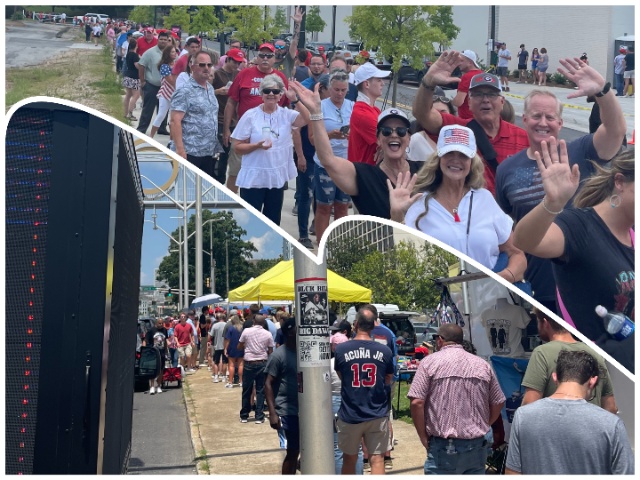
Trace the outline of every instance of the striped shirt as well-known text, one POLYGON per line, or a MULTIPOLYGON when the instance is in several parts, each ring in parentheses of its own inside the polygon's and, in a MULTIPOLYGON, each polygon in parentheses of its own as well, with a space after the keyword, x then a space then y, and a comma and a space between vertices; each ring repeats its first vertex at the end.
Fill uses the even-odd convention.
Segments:
POLYGON ((437 352, 427 357, 421 361, 407 396, 413 398, 425 400, 424 410, 426 435, 444 438, 472 439, 484 436, 489 430, 490 407, 505 402, 505 397, 489 364, 481 358, 464 351, 462 345, 447 345, 437 352))
POLYGON ((271 333, 260 325, 256 325, 252 327, 244 329, 240 337, 239 342, 244 342, 244 361, 252 361, 267 360, 268 356, 268 347, 275 348, 275 344, 271 333))
POLYGON ((160 66, 161 81, 161 85, 159 91, 157 95, 158 98, 164 98, 170 100, 172 96, 175 89, 167 80, 171 73, 171 68, 168 64, 164 64, 160 66))

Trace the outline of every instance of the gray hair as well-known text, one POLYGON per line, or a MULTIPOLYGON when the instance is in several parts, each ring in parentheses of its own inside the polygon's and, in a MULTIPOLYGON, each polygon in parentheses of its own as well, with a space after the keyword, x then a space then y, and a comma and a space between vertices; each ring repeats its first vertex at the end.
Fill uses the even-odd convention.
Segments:
POLYGON ((563 105, 561 101, 551 92, 546 90, 534 89, 525 97, 523 114, 527 114, 529 110, 530 104, 533 98, 537 96, 546 96, 555 100, 557 105, 557 113, 559 118, 562 118, 563 109, 563 105))
POLYGON ((261 83, 260 87, 260 91, 266 88, 278 88, 284 92, 285 87, 284 83, 282 79, 279 75, 275 74, 271 74, 266 76, 265 76, 261 83))

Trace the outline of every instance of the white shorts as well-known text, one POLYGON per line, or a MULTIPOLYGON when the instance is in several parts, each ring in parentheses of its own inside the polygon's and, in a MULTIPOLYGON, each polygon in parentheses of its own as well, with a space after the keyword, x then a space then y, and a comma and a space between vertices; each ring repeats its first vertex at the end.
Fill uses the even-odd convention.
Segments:
POLYGON ((624 74, 623 78, 627 79, 628 78, 635 78, 634 71, 635 70, 630 70, 632 71, 625 71, 624 74))

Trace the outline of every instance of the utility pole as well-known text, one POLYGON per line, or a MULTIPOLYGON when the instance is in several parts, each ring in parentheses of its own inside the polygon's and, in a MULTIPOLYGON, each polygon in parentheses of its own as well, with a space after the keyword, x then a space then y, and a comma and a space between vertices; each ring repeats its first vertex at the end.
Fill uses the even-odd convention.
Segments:
POLYGON ((306 37, 306 32, 305 34, 306 26, 306 6, 300 5, 300 8, 303 14, 301 23, 300 27, 300 31, 298 43, 298 49, 301 49, 305 47, 306 37))
POLYGON ((301 473, 305 475, 330 475, 334 473, 333 432, 333 417, 331 411, 329 318, 326 262, 318 266, 299 250, 294 250, 294 274, 297 335, 297 348, 298 396, 300 431, 301 473))
POLYGON ((210 271, 211 293, 215 293, 215 260, 213 256, 212 243, 213 245, 212 238, 212 222, 209 223, 210 227, 210 247, 209 251, 210 257, 210 271))
POLYGON ((332 27, 331 42, 334 46, 336 43, 336 38, 335 34, 336 28, 336 14, 337 6, 333 5, 335 6, 332 6, 332 27))
POLYGON ((188 210, 187 187, 187 168, 182 165, 183 181, 183 202, 184 200, 183 209, 184 246, 183 251, 183 270, 184 278, 183 283, 185 295, 184 299, 185 301, 184 308, 188 308, 190 304, 189 295, 189 286, 188 263, 188 210))
POLYGON ((229 286, 229 267, 228 246, 228 239, 225 239, 225 247, 226 267, 225 269, 226 273, 226 281, 227 297, 228 299, 230 287, 229 286))

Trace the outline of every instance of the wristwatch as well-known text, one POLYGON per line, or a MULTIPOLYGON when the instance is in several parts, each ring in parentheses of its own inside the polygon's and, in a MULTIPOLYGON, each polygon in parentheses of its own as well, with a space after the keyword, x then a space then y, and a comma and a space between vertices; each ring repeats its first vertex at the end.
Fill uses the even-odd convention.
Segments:
POLYGON ((607 82, 604 86, 601 92, 595 94, 595 97, 599 97, 598 98, 602 97, 607 94, 610 90, 611 86, 611 82, 607 82))

